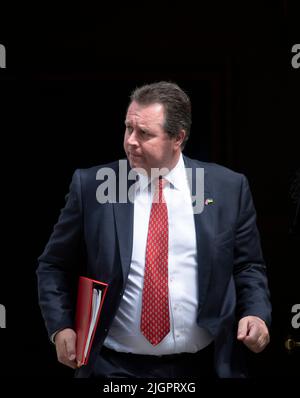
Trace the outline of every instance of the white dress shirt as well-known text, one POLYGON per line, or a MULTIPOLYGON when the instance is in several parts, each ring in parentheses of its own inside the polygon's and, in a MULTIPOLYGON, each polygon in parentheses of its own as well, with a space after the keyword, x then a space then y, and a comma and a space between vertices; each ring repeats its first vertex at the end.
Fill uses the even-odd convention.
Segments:
POLYGON ((199 327, 196 322, 198 303, 198 272, 196 240, 193 211, 189 186, 182 156, 181 154, 177 165, 164 177, 168 182, 163 191, 168 210, 169 236, 169 250, 168 269, 170 324, 170 333, 157 345, 153 347, 140 331, 143 284, 147 236, 153 192, 149 189, 149 182, 148 177, 139 174, 139 182, 135 193, 134 204, 134 217, 133 246, 130 270, 124 294, 108 335, 105 340, 104 346, 120 352, 129 352, 138 354, 161 355, 185 352, 195 353, 208 345, 212 340, 212 336, 205 330, 199 327))

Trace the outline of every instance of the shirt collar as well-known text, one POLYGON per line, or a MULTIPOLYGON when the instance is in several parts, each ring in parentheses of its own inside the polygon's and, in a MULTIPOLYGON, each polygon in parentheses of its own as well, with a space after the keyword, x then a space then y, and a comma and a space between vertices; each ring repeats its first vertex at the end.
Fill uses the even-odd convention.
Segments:
POLYGON ((185 188, 186 174, 182 153, 181 152, 177 163, 175 167, 172 169, 170 171, 165 177, 166 179, 174 189, 182 190, 185 188))
MULTIPOLYGON (((171 184, 169 185, 175 189, 181 190, 184 189, 186 185, 185 184, 186 176, 185 167, 182 154, 181 152, 177 163, 174 168, 169 171, 170 172, 163 177, 171 184)), ((137 172, 139 184, 138 185, 140 190, 142 191, 146 189, 149 185, 150 183, 150 178, 146 175, 137 172)))

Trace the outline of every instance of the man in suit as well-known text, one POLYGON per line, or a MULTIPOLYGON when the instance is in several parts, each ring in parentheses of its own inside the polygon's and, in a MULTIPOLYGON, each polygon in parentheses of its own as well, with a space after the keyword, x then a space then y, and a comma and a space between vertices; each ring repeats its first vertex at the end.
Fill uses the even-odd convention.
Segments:
MULTIPOLYGON (((248 349, 256 353, 262 351, 268 343, 271 308, 265 270, 256 223, 256 216, 247 179, 242 175, 221 166, 197 161, 182 155, 182 150, 190 134, 191 118, 191 105, 188 95, 174 83, 161 82, 139 87, 132 94, 125 121, 124 147, 128 161, 75 171, 66 203, 43 254, 39 257, 38 278, 40 304, 50 338, 55 342, 58 360, 68 366, 76 368, 74 318, 77 279, 80 274, 108 283, 108 290, 95 336, 88 364, 77 369, 76 377, 171 377, 190 376, 247 377, 247 372, 244 361, 244 351, 248 349), (118 199, 105 202, 99 199, 99 176, 109 169, 116 176, 110 184, 118 199), (122 185, 133 169, 136 176, 132 199, 118 200, 122 185), (201 197, 198 187, 204 184, 202 208, 195 211, 193 199, 201 197), (124 165, 129 169, 124 172, 124 165)), ((133 181, 128 181, 128 188, 132 187, 133 181)))

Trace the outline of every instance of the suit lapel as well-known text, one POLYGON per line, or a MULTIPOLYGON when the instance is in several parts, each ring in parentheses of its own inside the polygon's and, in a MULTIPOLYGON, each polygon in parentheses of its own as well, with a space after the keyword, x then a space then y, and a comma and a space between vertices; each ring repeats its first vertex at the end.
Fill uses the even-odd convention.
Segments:
MULTIPOLYGON (((210 278, 213 254, 213 244, 215 233, 215 210, 213 205, 204 205, 203 212, 194 215, 197 249, 198 275, 199 301, 199 311, 203 305, 209 284, 210 278)), ((196 171, 197 167, 204 167, 204 200, 211 197, 211 191, 210 180, 207 169, 199 162, 199 164, 184 156, 185 167, 192 169, 192 183, 191 192, 195 195, 196 180, 197 176, 196 171)))
MULTIPOLYGON (((124 284, 127 279, 131 261, 133 242, 133 231, 134 209, 134 205, 131 201, 127 200, 126 203, 118 203, 119 193, 119 182, 120 172, 117 177, 117 203, 114 203, 113 207, 118 241, 120 253, 120 258, 122 269, 123 274, 123 278, 124 284)), ((128 189, 135 181, 127 179, 128 189)), ((128 161, 127 163, 127 169, 129 173, 130 167, 128 161)), ((122 172, 121 175, 125 175, 122 172)), ((126 177, 129 175, 126 173, 126 177)), ((127 183, 124 180, 123 183, 127 183)))

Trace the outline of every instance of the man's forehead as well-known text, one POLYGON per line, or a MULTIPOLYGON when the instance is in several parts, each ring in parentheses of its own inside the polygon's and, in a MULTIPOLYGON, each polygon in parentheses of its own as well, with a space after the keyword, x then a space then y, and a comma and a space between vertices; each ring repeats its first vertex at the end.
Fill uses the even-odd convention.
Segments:
POLYGON ((126 119, 126 120, 131 119, 132 119, 138 122, 139 121, 148 121, 159 122, 163 119, 164 115, 164 110, 163 105, 159 103, 155 103, 147 105, 140 105, 135 102, 132 102, 129 107, 127 112, 126 119))

